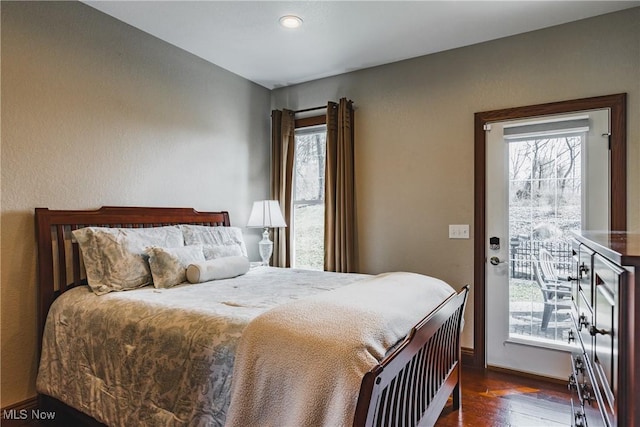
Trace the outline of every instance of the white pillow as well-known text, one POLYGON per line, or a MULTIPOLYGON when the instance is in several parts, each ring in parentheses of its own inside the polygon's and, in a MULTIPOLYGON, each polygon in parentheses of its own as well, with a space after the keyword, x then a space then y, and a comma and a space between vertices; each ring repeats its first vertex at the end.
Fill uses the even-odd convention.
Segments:
POLYGON ((218 258, 234 256, 244 256, 244 255, 240 246, 236 244, 231 245, 204 245, 203 250, 204 256, 206 260, 216 259, 218 258))
POLYGON ((184 238, 184 245, 199 245, 236 246, 240 249, 241 255, 248 256, 241 229, 237 227, 215 226, 205 226, 184 224, 180 225, 184 238))
POLYGON ((152 247, 147 249, 146 252, 149 256, 149 264, 153 279, 154 288, 169 288, 186 281, 186 268, 190 263, 206 261, 205 260, 201 245, 193 245, 176 248, 170 248, 152 247))
POLYGON ((87 276, 87 280, 90 287, 98 296, 113 291, 120 291, 138 288, 152 283, 152 278, 147 260, 147 256, 144 252, 146 248, 151 246, 178 247, 184 246, 183 236, 179 227, 175 226, 148 228, 124 228, 86 227, 72 232, 80 247, 87 276))
POLYGON ((244 256, 232 256, 209 260, 202 262, 190 264, 187 268, 186 273, 187 280, 191 283, 198 283, 215 280, 230 278, 245 274, 249 271, 250 266, 249 259, 244 256))

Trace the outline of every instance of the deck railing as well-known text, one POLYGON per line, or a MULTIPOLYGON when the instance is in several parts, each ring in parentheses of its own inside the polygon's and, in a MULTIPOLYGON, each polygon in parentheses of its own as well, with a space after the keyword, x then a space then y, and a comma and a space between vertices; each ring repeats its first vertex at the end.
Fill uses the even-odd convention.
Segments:
POLYGON ((572 250, 569 242, 565 241, 552 241, 548 240, 544 241, 519 238, 512 238, 510 242, 510 277, 523 279, 534 280, 533 265, 533 260, 538 258, 541 247, 550 252, 555 259, 557 272, 560 277, 566 277, 572 273, 572 250))

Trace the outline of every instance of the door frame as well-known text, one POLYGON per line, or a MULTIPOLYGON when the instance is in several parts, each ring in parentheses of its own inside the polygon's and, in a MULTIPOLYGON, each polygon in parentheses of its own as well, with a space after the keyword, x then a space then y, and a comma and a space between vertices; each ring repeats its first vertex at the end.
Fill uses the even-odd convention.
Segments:
POLYGON ((486 133, 484 128, 487 123, 598 109, 609 108, 611 112, 610 147, 610 193, 611 197, 610 222, 612 231, 626 231, 627 200, 626 180, 626 93, 609 95, 512 108, 475 113, 474 118, 474 233, 474 344, 472 366, 482 368, 486 367, 486 285, 485 281, 486 265, 486 218, 485 214, 486 200, 486 133))

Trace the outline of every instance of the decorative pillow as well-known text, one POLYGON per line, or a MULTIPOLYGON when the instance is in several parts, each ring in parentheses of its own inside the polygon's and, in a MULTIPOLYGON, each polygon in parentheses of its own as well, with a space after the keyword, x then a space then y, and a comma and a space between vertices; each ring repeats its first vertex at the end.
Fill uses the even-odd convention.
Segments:
POLYGON ((198 283, 215 280, 230 278, 245 274, 249 271, 250 265, 249 259, 244 256, 230 256, 221 258, 208 260, 203 262, 195 263, 190 264, 187 268, 186 273, 187 280, 191 283, 198 283))
POLYGON ((193 245, 184 247, 170 248, 152 247, 147 249, 146 252, 149 256, 149 264, 153 278, 154 287, 159 288, 169 288, 186 281, 186 268, 191 263, 204 262, 205 260, 201 245, 193 245))
POLYGON ((166 226, 150 228, 124 228, 86 227, 72 232, 80 247, 89 285, 96 295, 100 295, 113 291, 120 291, 138 288, 153 283, 147 260, 147 256, 144 252, 146 248, 151 246, 178 247, 184 246, 182 232, 178 226, 166 226))
POLYGON ((234 256, 243 256, 242 250, 240 246, 236 244, 231 245, 204 245, 203 250, 204 256, 206 260, 216 259, 218 258, 234 256))
POLYGON ((184 245, 212 245, 235 246, 239 247, 242 255, 247 256, 247 252, 241 229, 237 227, 213 226, 215 227, 185 224, 180 226, 184 237, 184 245))

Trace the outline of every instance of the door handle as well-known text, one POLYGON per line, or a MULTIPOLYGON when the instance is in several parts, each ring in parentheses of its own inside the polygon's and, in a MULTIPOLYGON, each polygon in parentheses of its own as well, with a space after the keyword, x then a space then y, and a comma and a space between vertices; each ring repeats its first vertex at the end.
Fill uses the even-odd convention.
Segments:
POLYGON ((599 329, 596 327, 592 325, 593 326, 590 326, 588 330, 591 336, 595 336, 599 334, 604 335, 609 335, 610 333, 610 331, 605 329, 599 329))
POLYGON ((496 256, 492 256, 489 261, 492 265, 496 266, 500 264, 507 262, 505 261, 500 261, 500 259, 496 256))

